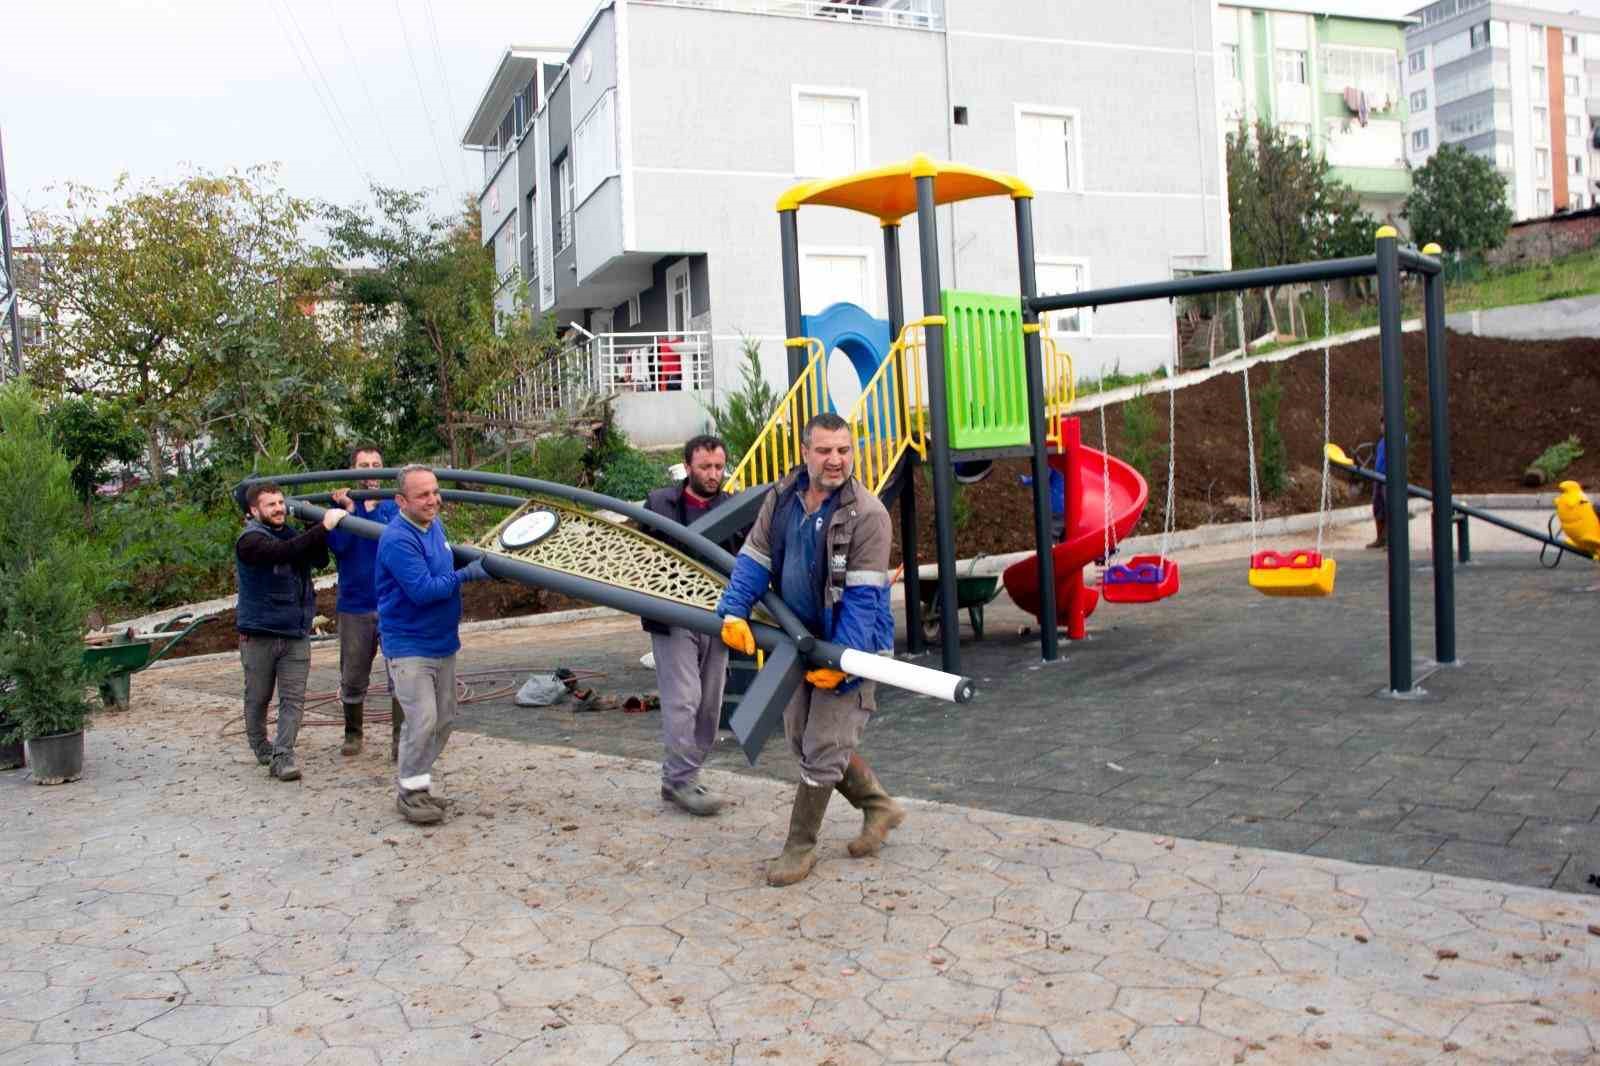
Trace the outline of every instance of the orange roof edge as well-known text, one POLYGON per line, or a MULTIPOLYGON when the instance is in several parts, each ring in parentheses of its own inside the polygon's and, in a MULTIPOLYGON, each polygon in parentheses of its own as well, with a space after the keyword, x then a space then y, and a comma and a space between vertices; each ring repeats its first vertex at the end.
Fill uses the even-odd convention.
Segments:
POLYGON ((953 163, 935 161, 919 153, 908 160, 842 177, 798 183, 787 190, 778 199, 776 208, 779 212, 796 210, 803 205, 828 206, 872 215, 884 223, 893 223, 916 211, 916 178, 933 178, 935 204, 943 204, 981 197, 1006 195, 1014 199, 1033 198, 1033 189, 1018 177, 953 163))

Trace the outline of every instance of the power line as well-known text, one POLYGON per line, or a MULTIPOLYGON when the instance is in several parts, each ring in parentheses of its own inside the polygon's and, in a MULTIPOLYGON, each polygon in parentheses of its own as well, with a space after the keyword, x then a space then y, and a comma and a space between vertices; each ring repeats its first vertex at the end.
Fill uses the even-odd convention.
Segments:
POLYGON ((349 43, 338 14, 338 9, 336 5, 333 10, 333 19, 351 67, 356 73, 364 94, 373 113, 373 120, 394 162, 397 182, 403 182, 406 169, 382 120, 382 113, 376 102, 364 73, 349 43))
POLYGON ((443 155, 439 148, 436 127, 427 104, 426 96, 409 37, 399 0, 394 0, 395 9, 421 103, 428 130, 429 138, 432 143, 439 164, 444 185, 448 189, 450 179, 443 155))
MULTIPOLYGON (((304 46, 306 54, 332 105, 334 111, 348 133, 359 158, 360 154, 360 139, 353 124, 348 119, 339 103, 330 81, 326 76, 317 59, 315 51, 300 25, 288 0, 278 0, 304 46)), ((367 173, 368 185, 372 184, 370 175, 363 166, 363 172, 367 173)))
MULTIPOLYGON (((462 130, 457 110, 455 106, 432 7, 432 0, 423 0, 432 39, 433 50, 441 81, 444 87, 454 137, 459 136, 462 130)), ((470 187, 470 180, 464 155, 460 150, 456 154, 461 170, 464 187, 470 187)))
POLYGON ((283 21, 281 14, 273 7, 274 13, 297 61, 302 70, 306 82, 322 107, 337 138, 364 184, 371 186, 371 177, 361 165, 357 154, 352 148, 344 132, 335 118, 332 110, 324 99, 320 90, 296 45, 288 27, 283 21))

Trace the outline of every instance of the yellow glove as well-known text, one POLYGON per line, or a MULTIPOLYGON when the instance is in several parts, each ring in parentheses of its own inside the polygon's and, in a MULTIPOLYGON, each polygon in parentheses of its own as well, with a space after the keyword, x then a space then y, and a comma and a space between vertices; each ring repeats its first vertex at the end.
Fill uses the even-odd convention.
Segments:
POLYGON ((721 639, 728 648, 752 656, 756 651, 756 645, 753 633, 747 621, 740 618, 729 616, 724 619, 721 631, 721 639))
POLYGON ((806 672, 805 681, 818 689, 832 690, 845 681, 848 675, 841 671, 830 668, 818 668, 806 672))

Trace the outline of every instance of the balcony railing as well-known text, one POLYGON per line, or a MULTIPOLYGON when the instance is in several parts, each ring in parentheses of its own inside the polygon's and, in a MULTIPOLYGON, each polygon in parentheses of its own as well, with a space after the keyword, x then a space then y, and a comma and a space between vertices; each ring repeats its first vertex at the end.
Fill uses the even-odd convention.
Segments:
POLYGON ((714 383, 712 335, 705 332, 672 333, 618 333, 597 335, 586 344, 569 347, 523 372, 500 389, 490 403, 488 417, 496 422, 522 425, 547 421, 559 412, 577 410, 598 397, 686 391, 710 392, 714 383))
POLYGON ((880 6, 843 0, 632 0, 632 2, 662 6, 704 9, 805 18, 817 18, 911 29, 938 30, 944 27, 943 0, 893 0, 880 6))

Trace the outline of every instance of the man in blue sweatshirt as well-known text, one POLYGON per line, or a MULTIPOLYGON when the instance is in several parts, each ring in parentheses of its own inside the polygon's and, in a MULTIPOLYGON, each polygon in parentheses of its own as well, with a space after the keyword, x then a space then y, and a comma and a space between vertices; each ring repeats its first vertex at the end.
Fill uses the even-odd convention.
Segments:
POLYGON ((397 761, 397 809, 409 822, 435 824, 444 818, 444 801, 431 794, 431 769, 449 738, 456 711, 455 657, 460 645, 461 584, 488 577, 480 560, 457 570, 442 521, 437 517, 442 503, 437 480, 430 467, 413 464, 400 469, 397 480, 398 517, 388 525, 378 543, 375 577, 380 638, 394 692, 404 714, 397 761))
MULTIPOLYGON (((340 643, 340 692, 344 716, 344 738, 340 751, 343 756, 354 756, 362 750, 364 706, 378 644, 377 600, 374 581, 378 542, 337 528, 328 536, 328 547, 336 562, 338 572, 337 627, 340 643)), ((399 512, 394 500, 353 500, 347 489, 332 492, 333 503, 345 511, 374 522, 388 524, 399 512)), ((351 450, 350 465, 356 469, 379 469, 384 465, 381 453, 375 444, 361 443, 351 450)), ((377 479, 364 479, 356 487, 374 491, 381 486, 377 479)))

